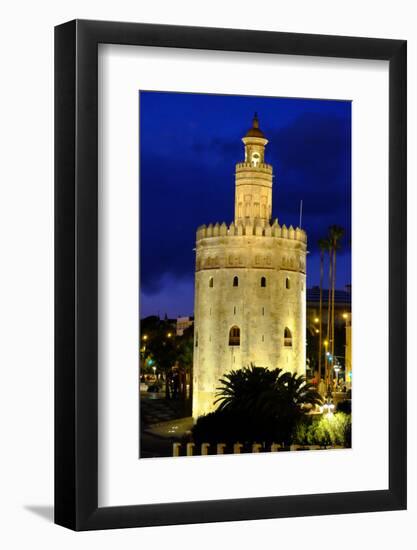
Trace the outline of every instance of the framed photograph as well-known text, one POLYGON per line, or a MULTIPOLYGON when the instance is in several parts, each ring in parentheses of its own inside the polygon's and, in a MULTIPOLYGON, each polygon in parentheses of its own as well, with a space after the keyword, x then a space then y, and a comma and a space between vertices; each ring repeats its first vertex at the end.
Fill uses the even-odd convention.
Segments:
POLYGON ((76 20, 55 28, 55 256, 56 260, 55 391, 55 522, 75 530, 86 530, 406 509, 406 41, 394 40, 76 20))

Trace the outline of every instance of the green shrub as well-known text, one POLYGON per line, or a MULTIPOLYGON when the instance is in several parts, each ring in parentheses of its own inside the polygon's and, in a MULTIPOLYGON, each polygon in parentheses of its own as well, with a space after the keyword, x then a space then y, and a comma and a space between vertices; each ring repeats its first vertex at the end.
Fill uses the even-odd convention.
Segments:
POLYGON ((339 445, 347 448, 351 446, 351 416, 342 412, 338 412, 332 415, 324 415, 317 419, 303 420, 297 424, 293 434, 293 442, 302 445, 309 445, 330 446, 339 445))

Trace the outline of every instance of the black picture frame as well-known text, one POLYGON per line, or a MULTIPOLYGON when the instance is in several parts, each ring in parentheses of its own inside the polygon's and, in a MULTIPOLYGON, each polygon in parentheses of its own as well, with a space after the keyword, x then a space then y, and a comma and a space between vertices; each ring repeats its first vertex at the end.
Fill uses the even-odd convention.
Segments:
POLYGON ((55 523, 76 530, 86 530, 317 515, 406 509, 406 41, 212 28, 204 28, 96 21, 76 20, 55 27, 55 393, 55 523), (196 49, 380 60, 389 61, 389 403, 389 488, 385 490, 269 497, 111 507, 98 507, 98 353, 97 346, 98 324, 98 75, 98 43, 196 49))

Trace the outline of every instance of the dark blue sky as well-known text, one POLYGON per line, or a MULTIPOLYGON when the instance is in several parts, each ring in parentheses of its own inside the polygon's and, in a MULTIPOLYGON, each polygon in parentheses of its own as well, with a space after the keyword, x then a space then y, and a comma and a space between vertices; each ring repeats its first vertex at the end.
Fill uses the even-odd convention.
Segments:
POLYGON ((193 314, 194 261, 195 232, 199 225, 224 221, 229 224, 234 218, 234 166, 244 158, 242 138, 251 125, 254 112, 258 113, 261 128, 269 141, 266 150, 266 162, 272 164, 275 174, 273 192, 273 218, 278 218, 281 224, 298 226, 300 200, 303 200, 303 226, 308 236, 307 285, 311 287, 319 283, 319 258, 317 240, 326 235, 329 225, 341 225, 346 231, 338 257, 337 274, 337 287, 342 288, 351 281, 351 102, 343 101, 153 92, 142 91, 139 95, 140 109, 140 239, 141 318, 153 314, 176 316, 193 314))

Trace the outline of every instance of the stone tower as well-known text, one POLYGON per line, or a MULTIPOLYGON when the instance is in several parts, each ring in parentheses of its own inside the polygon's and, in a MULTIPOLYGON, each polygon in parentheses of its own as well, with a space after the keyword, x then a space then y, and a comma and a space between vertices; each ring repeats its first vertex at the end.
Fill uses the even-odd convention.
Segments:
POLYGON ((260 128, 256 114, 252 126, 242 140, 245 148, 245 161, 236 164, 235 189, 235 219, 229 226, 224 223, 198 227, 196 241, 195 307, 193 389, 193 418, 214 410, 215 393, 223 374, 250 364, 271 368, 279 368, 305 375, 306 305, 306 233, 299 228, 280 226, 277 219, 271 223, 273 169, 265 160, 265 148, 268 142, 260 128))

